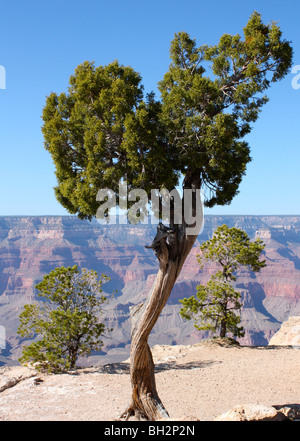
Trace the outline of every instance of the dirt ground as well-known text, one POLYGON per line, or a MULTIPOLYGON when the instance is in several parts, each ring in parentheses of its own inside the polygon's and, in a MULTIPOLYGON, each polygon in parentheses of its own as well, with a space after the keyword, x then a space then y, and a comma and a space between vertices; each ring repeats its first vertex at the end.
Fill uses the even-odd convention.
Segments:
MULTIPOLYGON (((188 419, 193 416, 201 421, 210 421, 238 405, 247 404, 279 405, 292 404, 300 404, 300 349, 289 347, 226 347, 213 344, 200 344, 189 346, 154 346, 153 353, 155 364, 157 389, 160 397, 172 419, 188 419)), ((18 421, 59 420, 109 421, 117 419, 124 410, 130 399, 129 362, 123 362, 79 370, 74 373, 56 375, 42 374, 22 367, 0 368, 0 420, 18 421)))

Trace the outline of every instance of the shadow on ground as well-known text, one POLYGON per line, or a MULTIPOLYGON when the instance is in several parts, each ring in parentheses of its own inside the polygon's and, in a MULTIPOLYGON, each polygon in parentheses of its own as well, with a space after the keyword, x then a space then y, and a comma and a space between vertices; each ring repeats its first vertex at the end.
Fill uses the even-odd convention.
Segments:
MULTIPOLYGON (((155 373, 156 373, 168 370, 185 370, 202 369, 211 366, 212 364, 216 364, 223 363, 220 361, 211 361, 210 360, 206 361, 198 362, 198 361, 181 364, 174 361, 156 363, 155 368, 155 373)), ((97 367, 98 368, 92 371, 95 373, 120 374, 125 374, 123 373, 130 374, 130 364, 125 362, 121 362, 119 363, 113 363, 104 365, 97 367)), ((85 373, 92 373, 89 371, 85 373)))
POLYGON ((163 363, 159 363, 155 365, 155 372, 159 372, 167 370, 185 370, 202 369, 210 366, 214 364, 218 364, 222 363, 221 361, 209 360, 207 361, 198 361, 181 364, 174 361, 163 363))

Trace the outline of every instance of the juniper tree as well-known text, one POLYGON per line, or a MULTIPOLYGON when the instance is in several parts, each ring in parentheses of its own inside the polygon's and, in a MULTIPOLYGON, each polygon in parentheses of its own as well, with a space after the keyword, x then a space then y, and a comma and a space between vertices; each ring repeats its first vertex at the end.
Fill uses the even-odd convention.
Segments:
POLYGON ((238 314, 242 306, 240 292, 234 288, 232 282, 236 281, 237 270, 244 266, 255 272, 257 272, 266 265, 264 259, 260 260, 261 254, 265 246, 261 239, 257 238, 255 241, 251 241, 248 235, 243 231, 237 228, 229 228, 226 224, 216 229, 212 238, 200 245, 200 253, 197 257, 198 262, 202 268, 205 261, 214 262, 219 269, 211 278, 206 285, 198 284, 196 295, 180 300, 183 306, 180 311, 182 317, 189 320, 194 318, 195 326, 198 330, 205 330, 215 332, 219 331, 220 337, 225 337, 227 332, 231 332, 234 336, 239 337, 244 335, 243 327, 239 326, 240 322, 240 317, 238 314))
POLYGON ((68 268, 62 267, 56 268, 46 275, 40 283, 36 285, 38 295, 46 300, 41 305, 33 304, 26 304, 19 317, 20 321, 18 332, 22 337, 38 339, 29 345, 23 347, 23 354, 19 361, 23 363, 30 362, 37 363, 37 367, 52 372, 60 372, 75 368, 79 356, 87 355, 93 350, 99 351, 103 344, 101 339, 103 334, 108 328, 100 318, 103 313, 103 305, 108 299, 102 295, 102 284, 110 279, 103 274, 99 279, 95 271, 83 269, 81 272, 76 265, 68 268))
MULTIPOLYGON (((144 95, 141 77, 133 68, 121 65, 116 61, 108 65, 95 67, 94 63, 87 61, 77 67, 70 79, 68 92, 58 95, 53 92, 48 96, 43 112, 43 132, 46 149, 51 153, 56 169, 57 184, 55 191, 57 199, 71 213, 77 214, 82 219, 95 217, 99 205, 97 197, 99 189, 109 188, 118 196, 120 180, 127 181, 128 190, 138 187, 145 190, 149 196, 152 188, 173 190, 182 181, 182 189, 192 192, 190 210, 195 218, 200 196, 199 189, 207 188, 205 204, 209 206, 229 204, 236 194, 250 158, 250 149, 244 138, 250 131, 267 99, 264 93, 275 82, 280 80, 287 74, 292 62, 292 50, 290 44, 283 39, 277 23, 264 24, 259 13, 254 11, 243 31, 243 36, 224 34, 216 46, 200 45, 185 32, 176 33, 170 48, 171 63, 168 71, 158 85, 161 96, 158 100, 153 93, 144 95)), ((148 337, 162 310, 185 261, 197 237, 200 226, 196 226, 193 234, 189 234, 190 219, 175 224, 171 202, 171 213, 168 226, 159 223, 157 236, 151 245, 158 259, 159 269, 155 282, 144 305, 132 311, 131 368, 132 397, 123 418, 135 417, 152 420, 168 415, 160 400, 156 389, 152 356, 148 343, 148 337)), ((183 192, 182 207, 186 200, 183 192)))

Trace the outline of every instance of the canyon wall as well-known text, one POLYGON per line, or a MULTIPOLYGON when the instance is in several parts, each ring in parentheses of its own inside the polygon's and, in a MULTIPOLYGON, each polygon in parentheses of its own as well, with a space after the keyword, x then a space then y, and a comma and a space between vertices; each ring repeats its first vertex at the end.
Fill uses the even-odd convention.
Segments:
MULTIPOLYGON (((17 217, 0 217, 0 328, 2 332, 0 340, 0 364, 17 364, 23 341, 17 336, 18 318, 24 304, 39 301, 35 286, 47 273, 56 267, 74 265, 108 275, 112 279, 103 289, 110 296, 117 289, 106 308, 106 315, 113 331, 105 340, 104 350, 89 357, 89 364, 117 361, 128 358, 130 342, 130 307, 144 300, 152 286, 158 266, 153 251, 144 247, 151 243, 156 231, 155 225, 100 225, 95 221, 82 221, 72 216, 17 217)), ((192 344, 207 336, 194 328, 193 323, 182 320, 179 313, 180 305, 178 300, 195 294, 197 284, 206 282, 216 268, 207 264, 201 271, 196 259, 200 243, 210 238, 216 227, 225 223, 230 227, 235 226, 246 231, 252 239, 259 236, 266 243, 265 256, 267 265, 257 275, 243 269, 238 275, 236 287, 242 291, 242 322, 247 334, 239 342, 249 345, 267 345, 271 337, 288 317, 300 315, 300 216, 206 216, 204 228, 186 262, 167 304, 150 337, 150 344, 192 344)))

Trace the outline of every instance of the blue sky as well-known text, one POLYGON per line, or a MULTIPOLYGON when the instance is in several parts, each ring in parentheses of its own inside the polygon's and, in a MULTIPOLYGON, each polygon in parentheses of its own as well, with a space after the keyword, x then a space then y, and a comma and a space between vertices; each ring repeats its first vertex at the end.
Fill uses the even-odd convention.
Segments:
MULTIPOLYGON (((200 44, 216 44, 223 33, 241 33, 251 13, 256 10, 262 13, 264 22, 278 21, 285 38, 292 42, 294 50, 294 65, 300 65, 300 34, 299 30, 300 2, 296 0, 223 1, 179 0, 115 0, 110 2, 101 0, 54 0, 47 2, 43 0, 12 0, 1 3, 0 26, 0 64, 6 68, 6 90, 0 88, 0 215, 55 215, 68 214, 55 199, 53 189, 55 182, 54 168, 49 153, 44 150, 41 132, 41 115, 46 96, 52 91, 59 93, 67 89, 69 77, 77 65, 86 60, 94 60, 96 65, 105 65, 116 59, 125 65, 130 65, 142 75, 145 92, 155 91, 157 82, 161 80, 169 65, 169 46, 175 32, 186 31, 200 44)), ((290 73, 279 83, 274 84, 268 94, 270 98, 247 140, 250 144, 253 161, 248 166, 247 173, 240 187, 240 193, 229 206, 206 209, 206 214, 300 214, 299 178, 300 160, 300 135, 299 130, 300 90, 292 88, 292 80, 295 74, 290 73)))

